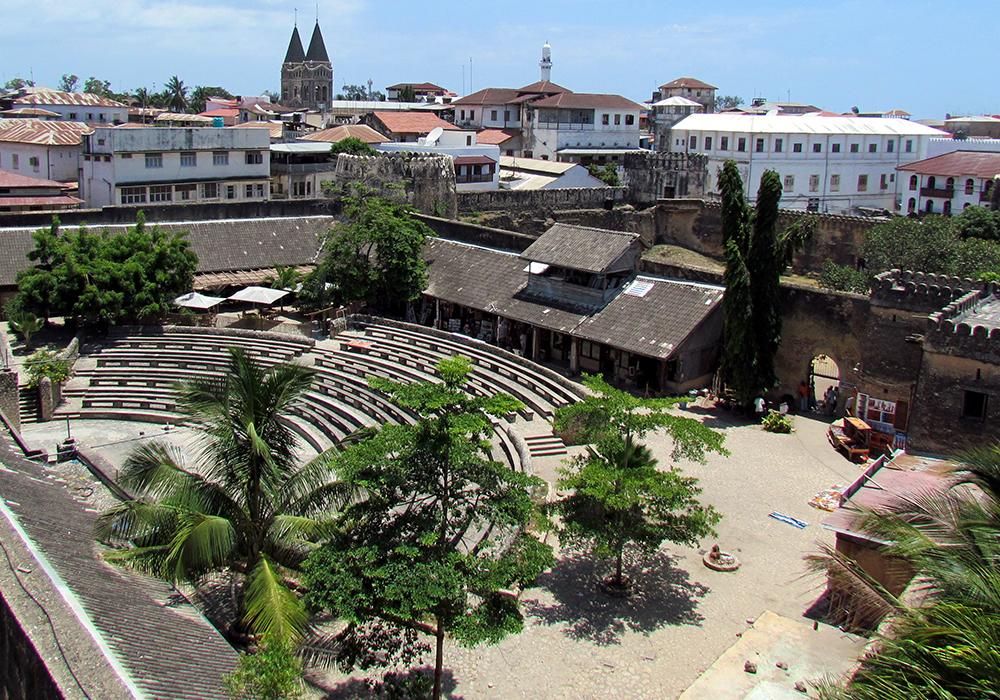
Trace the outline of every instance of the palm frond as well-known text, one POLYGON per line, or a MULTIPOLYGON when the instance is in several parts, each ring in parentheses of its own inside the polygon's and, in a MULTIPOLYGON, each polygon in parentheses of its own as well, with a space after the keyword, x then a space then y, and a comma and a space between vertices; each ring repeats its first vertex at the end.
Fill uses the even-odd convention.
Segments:
POLYGON ((883 618, 904 611, 904 606, 880 584, 876 581, 853 560, 825 544, 820 544, 822 554, 805 556, 807 569, 812 572, 826 574, 830 589, 850 597, 849 609, 853 614, 852 628, 860 628, 873 629, 883 618))
POLYGON ((263 636, 273 635, 282 639, 297 640, 307 628, 308 615, 300 599, 289 590, 281 577, 266 557, 261 557, 257 564, 247 573, 247 581, 244 593, 245 621, 256 634, 263 636))
POLYGON ((206 572, 226 566, 232 562, 236 551, 237 533, 230 521, 221 517, 206 516, 198 513, 186 513, 180 519, 180 524, 171 543, 170 559, 172 576, 175 581, 188 580, 206 572))

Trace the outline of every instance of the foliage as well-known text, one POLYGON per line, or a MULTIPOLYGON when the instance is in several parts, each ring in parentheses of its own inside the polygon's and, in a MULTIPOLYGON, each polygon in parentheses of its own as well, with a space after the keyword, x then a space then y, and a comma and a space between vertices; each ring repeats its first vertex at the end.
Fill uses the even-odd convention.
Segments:
POLYGON ((745 100, 741 97, 733 95, 726 95, 716 98, 716 109, 719 111, 732 108, 737 108, 741 106, 745 103, 745 100))
POLYGON ((276 265, 274 268, 274 274, 265 277, 262 284, 271 288, 290 291, 294 291, 296 287, 304 278, 303 274, 299 272, 297 267, 289 265, 289 266, 276 265))
POLYGON ((623 585, 623 559, 626 546, 631 544, 646 552, 654 551, 665 541, 693 545, 700 538, 714 534, 712 528, 722 517, 710 506, 701 506, 695 498, 701 491, 695 478, 684 477, 677 468, 660 469, 649 448, 637 442, 650 431, 663 429, 674 441, 672 457, 703 461, 706 450, 728 455, 722 447, 724 436, 693 420, 667 412, 677 401, 664 399, 640 399, 610 386, 599 376, 584 375, 584 384, 594 392, 580 402, 559 408, 553 422, 556 430, 576 429, 576 440, 595 443, 560 470, 559 490, 573 491, 551 507, 561 517, 563 526, 559 534, 563 545, 589 548, 598 556, 609 556, 615 559, 615 585, 623 585))
POLYGON ((111 88, 111 82, 106 80, 101 80, 95 77, 91 76, 84 82, 83 92, 93 94, 97 96, 113 99, 115 95, 111 88))
POLYGON ((772 409, 768 413, 762 420, 762 426, 765 431, 776 433, 791 433, 792 429, 792 423, 790 418, 772 409))
POLYGON ((254 653, 241 652, 237 666, 233 673, 224 677, 227 692, 232 700, 298 700, 302 699, 302 666, 293 643, 280 637, 265 639, 254 653))
POLYGON ((38 386, 43 378, 48 378, 55 384, 61 384, 72 377, 72 363, 68 360, 60 360, 55 352, 45 349, 40 349, 27 358, 25 365, 30 378, 26 386, 32 388, 38 386))
POLYGON ((721 370, 726 385, 743 404, 771 389, 777 383, 773 361, 781 340, 780 275, 811 232, 815 220, 806 218, 780 232, 777 228, 778 206, 782 191, 781 179, 777 172, 768 170, 763 173, 755 207, 752 211, 745 201, 742 180, 735 162, 727 159, 719 173, 719 185, 722 195, 722 233, 726 262, 724 277, 726 292, 724 299, 725 337, 721 370))
POLYGON ((607 163, 603 168, 597 164, 592 164, 587 167, 591 176, 603 182, 610 187, 620 187, 622 183, 615 165, 611 163, 607 163))
POLYGON ((835 264, 832 260, 828 259, 824 261, 818 282, 820 287, 840 291, 852 292, 866 295, 870 292, 871 276, 867 272, 850 267, 835 264))
POLYGON ((1000 659, 996 652, 1000 639, 1000 575, 996 574, 1000 556, 1000 445, 989 445, 971 450, 941 488, 898 499, 866 515, 860 525, 862 531, 879 541, 888 542, 884 555, 905 560, 916 574, 914 603, 911 607, 892 597, 866 576, 856 563, 832 551, 807 557, 811 569, 821 571, 851 591, 852 602, 874 627, 885 613, 894 617, 874 651, 866 656, 854 677, 844 686, 824 685, 821 696, 830 700, 860 700, 918 698, 949 699, 1000 698, 1000 659))
POLYGON ((192 91, 188 103, 187 108, 189 112, 196 114, 206 111, 206 103, 208 99, 215 97, 226 99, 233 99, 234 97, 230 92, 221 87, 201 86, 196 86, 192 91))
POLYGON ((230 349, 229 372, 224 376, 186 383, 178 388, 178 409, 186 414, 199 439, 198 464, 186 468, 180 451, 158 440, 134 449, 123 467, 120 483, 137 496, 100 516, 97 529, 98 539, 132 544, 109 555, 109 559, 172 581, 195 580, 205 573, 229 568, 243 574, 236 625, 272 640, 297 638, 307 626, 307 615, 301 600, 287 587, 286 572, 297 569, 310 550, 330 533, 329 511, 343 500, 342 488, 332 479, 329 453, 301 466, 296 463, 296 438, 286 421, 312 382, 314 370, 295 364, 278 364, 264 370, 241 349, 230 349))
POLYGON ((42 325, 42 321, 33 313, 23 308, 23 305, 19 297, 13 297, 3 308, 4 314, 6 315, 10 328, 21 335, 24 340, 26 348, 30 348, 31 338, 34 333, 41 329, 42 325))
POLYGON ((140 211, 135 225, 120 235, 112 235, 106 230, 98 234, 82 226, 76 231, 61 231, 59 219, 54 216, 51 228, 40 229, 33 234, 36 246, 27 256, 35 265, 18 273, 18 301, 24 309, 47 319, 55 315, 113 322, 123 317, 154 318, 166 313, 173 298, 191 290, 197 258, 185 237, 187 232, 164 232, 158 226, 146 227, 144 214, 140 211))
POLYGON ((280 104, 281 95, 278 91, 274 90, 263 90, 261 93, 262 96, 266 97, 268 101, 272 104, 280 104))
POLYGON ((416 102, 416 96, 412 85, 404 85, 398 93, 398 101, 401 102, 411 103, 416 102))
MULTIPOLYGON (((438 382, 403 384, 373 377, 368 382, 420 417, 413 425, 385 425, 367 439, 345 450, 337 460, 337 472, 353 497, 340 516, 334 538, 307 560, 305 581, 313 606, 329 611, 349 623, 348 633, 377 620, 385 623, 380 647, 409 631, 433 636, 436 642, 435 697, 440 697, 443 644, 446 634, 466 645, 496 642, 523 627, 518 602, 506 589, 526 585, 553 561, 550 549, 524 530, 534 509, 529 492, 542 485, 541 481, 489 459, 490 419, 520 408, 521 403, 507 395, 469 397, 464 388, 472 363, 463 356, 438 362, 438 382)), ((352 667, 357 657, 342 653, 338 659, 343 667, 352 667)))
POLYGON ((32 80, 25 79, 17 77, 6 82, 3 87, 5 91, 14 92, 25 87, 34 87, 36 83, 32 80))
POLYGON ((324 242, 324 260, 307 278, 300 293, 300 303, 306 308, 322 308, 331 304, 342 305, 361 299, 384 309, 416 298, 426 286, 426 264, 421 255, 426 239, 434 234, 426 225, 411 216, 412 208, 373 194, 374 190, 359 187, 345 201, 344 211, 349 222, 331 231, 324 242))
POLYGON ((342 89, 344 91, 335 97, 339 100, 370 101, 385 101, 385 95, 380 91, 372 91, 369 81, 369 84, 344 85, 342 89))
POLYGON ((168 108, 174 112, 184 112, 187 106, 187 88, 179 78, 175 75, 170 78, 165 85, 164 94, 166 98, 168 108))
POLYGON ((376 155, 378 152, 366 142, 356 137, 348 137, 331 145, 331 154, 336 155, 342 153, 353 155, 360 155, 365 156, 376 155))
POLYGON ((58 90, 64 92, 75 92, 78 85, 79 80, 78 76, 70 74, 63 74, 58 85, 58 90))
POLYGON ((973 205, 966 208, 957 216, 953 218, 953 224, 957 233, 962 239, 977 238, 996 241, 1000 239, 1000 212, 995 212, 986 207, 973 205))

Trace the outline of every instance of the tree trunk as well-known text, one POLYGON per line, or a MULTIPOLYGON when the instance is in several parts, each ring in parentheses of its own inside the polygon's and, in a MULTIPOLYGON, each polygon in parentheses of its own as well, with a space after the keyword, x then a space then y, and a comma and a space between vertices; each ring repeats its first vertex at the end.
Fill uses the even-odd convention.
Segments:
POLYGON ((440 700, 442 696, 443 657, 444 630, 439 619, 437 622, 436 641, 435 668, 433 695, 433 700, 440 700))
POLYGON ((619 549, 617 557, 616 564, 615 585, 619 586, 623 586, 623 549, 619 549))

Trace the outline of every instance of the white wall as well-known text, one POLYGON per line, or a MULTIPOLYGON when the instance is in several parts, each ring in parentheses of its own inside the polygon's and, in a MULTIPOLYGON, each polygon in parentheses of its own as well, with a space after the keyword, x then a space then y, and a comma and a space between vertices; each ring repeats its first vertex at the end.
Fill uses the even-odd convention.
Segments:
POLYGON ((95 123, 102 122, 113 124, 128 123, 128 110, 125 106, 117 107, 90 105, 73 105, 47 104, 42 97, 31 105, 19 104, 14 107, 35 107, 58 113, 61 120, 68 121, 91 122, 95 123))
POLYGON ((931 138, 928 145, 927 154, 928 158, 949 153, 960 150, 965 151, 992 152, 1000 152, 1000 139, 966 139, 962 140, 947 138, 931 138))
POLYGON ((78 178, 78 165, 81 146, 51 146, 13 142, 0 142, 0 170, 15 172, 26 176, 63 182, 76 182, 78 178), (38 158, 40 167, 37 171, 29 164, 32 157, 38 158), (18 154, 18 169, 13 168, 13 154, 18 154))

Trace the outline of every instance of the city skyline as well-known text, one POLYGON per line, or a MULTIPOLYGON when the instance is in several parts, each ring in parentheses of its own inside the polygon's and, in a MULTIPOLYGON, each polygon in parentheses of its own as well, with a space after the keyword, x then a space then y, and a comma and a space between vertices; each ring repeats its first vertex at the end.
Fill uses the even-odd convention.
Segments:
MULTIPOLYGON (((990 61, 988 38, 998 22, 987 15, 975 23, 927 21, 941 11, 927 2, 843 2, 805 7, 787 0, 774 0, 750 9, 732 0, 716 3, 709 10, 679 3, 638 2, 612 8, 595 0, 557 0, 541 5, 518 2, 459 3, 447 0, 430 8, 396 1, 326 0, 298 7, 299 31, 311 31, 317 11, 334 70, 335 89, 372 80, 375 91, 400 82, 433 82, 461 95, 486 87, 518 87, 538 80, 541 45, 547 41, 553 46, 552 81, 577 92, 616 93, 637 101, 648 100, 656 86, 685 75, 719 86, 718 93, 807 103, 834 112, 904 109, 918 118, 1000 113, 1000 100, 982 90, 990 61)), ((109 80, 116 93, 141 87, 160 89, 169 77, 177 74, 190 89, 197 85, 221 86, 238 95, 280 89, 280 69, 299 3, 288 0, 192 0, 175 4, 160 0, 123 0, 110 15, 97 0, 8 0, 7 21, 0 34, 5 50, 0 61, 1 83, 19 76, 55 88, 64 73, 109 80)))

